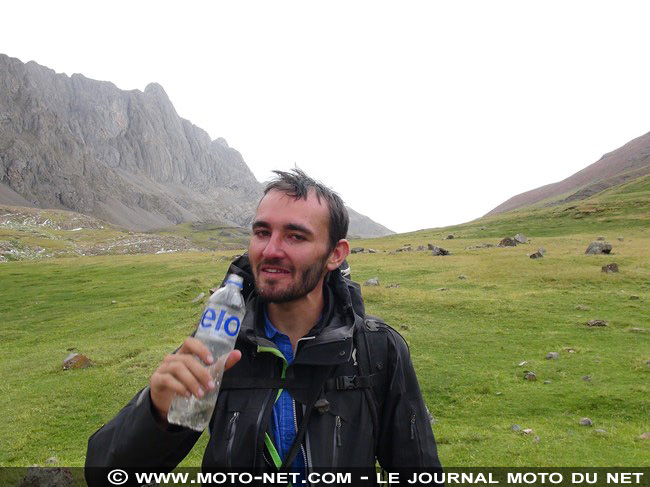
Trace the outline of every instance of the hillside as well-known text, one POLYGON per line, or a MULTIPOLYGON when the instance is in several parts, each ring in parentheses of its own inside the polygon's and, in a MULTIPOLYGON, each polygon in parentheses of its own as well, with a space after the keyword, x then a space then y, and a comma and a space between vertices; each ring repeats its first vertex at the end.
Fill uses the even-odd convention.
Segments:
MULTIPOLYGON (((142 233, 130 231, 84 215, 66 211, 0 206, 0 260, 22 260, 81 255, 178 252, 193 250, 225 250, 240 251, 248 247, 249 229, 216 222, 188 222, 142 233)), ((436 241, 436 245, 448 246, 446 237, 451 234, 469 247, 486 244, 497 245, 502 238, 520 233, 530 236, 541 237, 563 236, 575 234, 591 234, 593 238, 603 235, 612 241, 633 231, 650 228, 650 175, 614 187, 581 201, 554 206, 525 208, 481 218, 464 224, 369 239, 357 237, 352 239, 352 246, 364 246, 386 251, 396 250, 408 243, 415 247, 436 241)))
POLYGON ((501 213, 541 203, 551 205, 583 200, 609 188, 620 185, 646 175, 650 174, 650 132, 629 142, 618 149, 604 155, 596 162, 567 178, 562 181, 531 190, 512 197, 489 212, 485 216, 501 213))
POLYGON ((56 257, 139 254, 157 254, 177 252, 242 249, 246 247, 249 232, 239 227, 229 227, 224 225, 193 223, 182 224, 156 233, 145 233, 135 232, 77 213, 60 210, 46 210, 22 207, 0 206, 0 262, 41 259, 56 257))
MULTIPOLYGON (((32 61, 25 64, 0 53, 0 204, 5 205, 76 211, 136 231, 144 231, 193 221, 216 222, 229 226, 248 227, 263 188, 244 161, 243 156, 222 138, 212 139, 205 131, 179 116, 163 88, 154 82, 143 90, 123 91, 110 82, 89 79, 80 74, 59 74, 32 61)), ((372 236, 390 234, 390 230, 365 218, 350 228, 352 235, 372 236)))

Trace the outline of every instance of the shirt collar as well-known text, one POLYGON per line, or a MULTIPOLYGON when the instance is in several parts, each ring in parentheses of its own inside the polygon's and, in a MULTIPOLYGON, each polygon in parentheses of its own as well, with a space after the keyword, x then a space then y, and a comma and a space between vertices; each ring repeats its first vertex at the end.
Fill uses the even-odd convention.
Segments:
POLYGON ((273 324, 270 320, 267 313, 266 306, 264 306, 264 331, 267 338, 272 339, 278 334, 286 336, 279 331, 273 324))
MULTIPOLYGON (((264 325, 264 331, 267 338, 272 340, 276 335, 287 336, 276 328, 271 321, 268 315, 266 306, 263 307, 264 325)), ((319 332, 323 325, 323 316, 322 313, 318 320, 316 325, 310 331, 306 336, 313 336, 319 332)))

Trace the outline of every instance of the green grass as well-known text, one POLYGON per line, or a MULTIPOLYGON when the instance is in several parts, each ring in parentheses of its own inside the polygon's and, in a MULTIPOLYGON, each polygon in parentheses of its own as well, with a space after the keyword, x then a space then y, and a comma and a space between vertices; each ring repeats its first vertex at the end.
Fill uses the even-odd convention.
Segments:
MULTIPOLYGON (((376 248, 380 253, 350 255, 353 278, 360 282, 379 276, 381 287, 362 287, 368 312, 382 317, 401 332, 409 344, 426 402, 436 420, 434 429, 445 466, 650 466, 650 441, 638 438, 650 429, 650 229, 650 177, 644 177, 573 204, 521 210, 446 228, 431 229, 377 239, 355 240, 351 245, 376 248), (516 233, 524 233, 533 241, 513 248, 466 249, 484 243, 494 244, 516 233), (434 257, 428 252, 386 253, 408 243, 414 248, 431 243, 451 250, 451 256, 434 257), (601 234, 614 245, 613 256, 584 256, 587 245, 601 234), (608 320, 608 328, 589 328, 584 323, 593 318, 608 320), (620 266, 619 274, 603 274, 600 267, 614 261, 620 266), (540 247, 546 247, 546 257, 536 261, 526 257, 540 247), (513 424, 534 430, 530 436, 512 430, 513 424), (530 382, 523 379, 525 369, 533 371, 539 380, 530 382), (583 416, 593 419, 593 428, 578 425, 583 416), (560 354, 557 360, 544 359, 551 350, 560 354), (443 240, 451 232, 457 238, 443 240)), ((231 252, 105 256, 0 263, 0 373, 3 379, 0 383, 0 466, 43 464, 48 457, 56 456, 62 465, 83 466, 87 438, 118 411, 147 381, 161 360, 191 332, 203 306, 191 300, 223 279, 231 252), (62 372, 62 361, 73 347, 93 359, 94 368, 62 372)), ((225 229, 187 225, 168 230, 175 236, 204 240, 225 229)), ((206 440, 204 436, 183 465, 199 465, 206 440)), ((16 234, 5 228, 0 240, 16 239, 16 234)), ((235 247, 244 234, 230 234, 231 244, 235 247)))
MULTIPOLYGON (((649 466, 650 443, 637 438, 650 429, 648 393, 650 346, 647 305, 650 299, 649 231, 637 231, 615 246, 616 256, 583 256, 589 235, 534 239, 534 245, 464 251, 474 240, 456 239, 444 242, 454 255, 434 258, 428 252, 359 254, 349 257, 356 281, 378 276, 383 286, 363 288, 368 310, 400 328, 409 343, 427 404, 437 421, 434 426, 443 462, 448 465, 618 466, 649 466), (538 244, 549 250, 541 261, 528 260, 526 253, 538 244), (599 267, 614 260, 621 268, 620 274, 604 275, 599 267), (593 317, 609 320, 608 328, 590 329, 584 323, 593 317), (535 431, 529 436, 511 431, 513 423, 535 431), (523 381, 524 368, 536 372, 537 382, 523 381), (595 421, 591 428, 578 425, 583 416, 595 421), (549 350, 561 353, 558 360, 543 359, 549 350), (588 311, 576 310, 578 304, 590 307, 588 311), (529 367, 516 366, 526 359, 529 367), (594 429, 606 429, 602 437, 594 429), (400 288, 384 287, 399 282, 400 288), (590 383, 581 379, 591 374, 590 383)), ((0 267, 2 380, 0 465, 17 466, 43 462, 52 455, 66 465, 83 465, 87 437, 111 417, 143 386, 164 355, 172 351, 193 328, 203 305, 190 303, 195 296, 221 280, 228 262, 215 254, 108 256, 3 263, 0 267), (92 358, 95 368, 62 372, 62 361, 72 346, 92 358)), ((199 465, 205 438, 184 463, 199 465)), ((394 238, 374 240, 375 247, 391 247, 394 238)))

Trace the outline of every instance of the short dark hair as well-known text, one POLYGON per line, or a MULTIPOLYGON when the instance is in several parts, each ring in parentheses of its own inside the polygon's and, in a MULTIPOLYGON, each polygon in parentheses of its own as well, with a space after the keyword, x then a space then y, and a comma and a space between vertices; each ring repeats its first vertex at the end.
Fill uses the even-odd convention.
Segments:
POLYGON ((333 250, 339 240, 346 238, 349 224, 349 217, 348 212, 341 197, 330 188, 308 176, 305 172, 298 168, 294 168, 289 172, 274 170, 276 177, 268 183, 264 190, 264 196, 273 190, 282 192, 294 198, 295 200, 302 199, 306 200, 310 189, 314 189, 317 198, 320 204, 322 198, 327 202, 329 210, 329 251, 333 250))

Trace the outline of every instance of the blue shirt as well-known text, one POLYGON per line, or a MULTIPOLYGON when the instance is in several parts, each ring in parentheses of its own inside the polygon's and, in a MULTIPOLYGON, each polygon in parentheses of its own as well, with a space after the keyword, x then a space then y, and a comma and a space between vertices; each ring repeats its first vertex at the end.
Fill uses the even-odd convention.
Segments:
MULTIPOLYGON (((286 390, 282 390, 280 396, 274 404, 272 418, 272 424, 273 442, 280 457, 284 460, 292 445, 296 436, 297 430, 297 422, 295 412, 295 403, 290 393, 286 390)), ((266 335, 276 346, 286 359, 288 365, 290 365, 294 359, 292 346, 289 337, 277 330, 270 320, 265 312, 265 323, 264 330, 266 335)), ((303 451, 301 447, 293 462, 291 470, 301 474, 301 479, 295 484, 300 485, 302 479, 306 473, 305 460, 303 451)))

